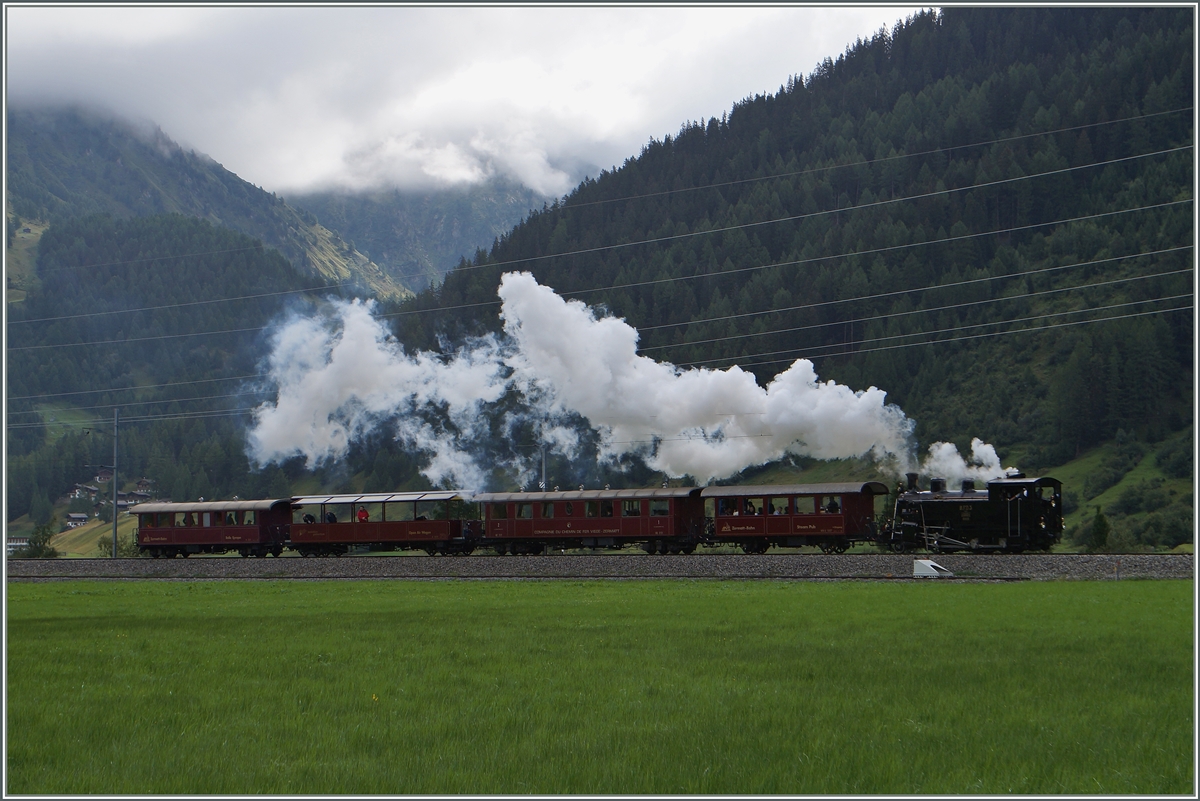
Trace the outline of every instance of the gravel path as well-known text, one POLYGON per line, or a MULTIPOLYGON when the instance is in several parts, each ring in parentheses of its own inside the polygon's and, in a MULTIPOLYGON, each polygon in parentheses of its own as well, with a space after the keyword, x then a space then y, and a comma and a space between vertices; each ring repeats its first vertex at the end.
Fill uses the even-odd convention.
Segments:
MULTIPOLYGON (((431 557, 367 556, 335 558, 277 558, 101 559, 7 560, 8 581, 68 579, 561 579, 588 578, 635 579, 664 578, 713 579, 912 579, 914 556, 878 554, 657 555, 596 554, 580 555, 431 557)), ((1039 555, 944 555, 932 557, 935 562, 953 572, 957 580, 1020 579, 1047 580, 1062 579, 1089 580, 1127 578, 1194 578, 1192 554, 1118 555, 1039 555)))

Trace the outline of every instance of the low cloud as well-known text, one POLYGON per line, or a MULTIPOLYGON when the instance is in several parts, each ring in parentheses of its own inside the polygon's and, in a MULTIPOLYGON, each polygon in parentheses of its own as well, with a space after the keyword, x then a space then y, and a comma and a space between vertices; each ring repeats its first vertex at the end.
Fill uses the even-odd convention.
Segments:
POLYGON ((775 91, 793 74, 807 74, 823 59, 915 10, 900 8, 506 8, 136 7, 106 8, 29 6, 6 8, 6 78, 10 104, 85 102, 103 105, 126 117, 151 119, 175 140, 209 155, 245 179, 273 191, 294 192, 325 188, 427 188, 475 183, 501 173, 547 195, 562 195, 585 173, 620 164, 649 139, 675 132, 686 121, 718 117, 744 96, 775 91))

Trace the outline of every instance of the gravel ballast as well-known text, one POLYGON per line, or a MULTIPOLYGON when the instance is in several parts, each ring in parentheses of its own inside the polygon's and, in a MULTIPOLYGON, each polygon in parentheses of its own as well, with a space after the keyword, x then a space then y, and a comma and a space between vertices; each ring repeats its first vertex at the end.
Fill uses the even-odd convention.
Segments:
POLYGON ((430 557, 426 556, 363 556, 332 558, 284 558, 94 559, 7 559, 7 580, 117 579, 200 580, 239 579, 639 579, 662 578, 705 579, 912 579, 914 558, 929 558, 955 574, 953 580, 1063 580, 1190 579, 1194 577, 1192 554, 1082 555, 1055 554, 922 556, 879 554, 656 555, 596 554, 578 555, 430 557))

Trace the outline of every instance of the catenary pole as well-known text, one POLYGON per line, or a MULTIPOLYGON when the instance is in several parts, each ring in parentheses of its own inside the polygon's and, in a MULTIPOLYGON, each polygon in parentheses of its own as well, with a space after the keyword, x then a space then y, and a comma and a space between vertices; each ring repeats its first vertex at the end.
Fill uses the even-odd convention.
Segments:
POLYGON ((118 511, 117 503, 118 499, 118 464, 117 460, 118 456, 118 441, 117 437, 118 425, 118 410, 114 409, 113 451, 112 474, 113 496, 113 527, 112 534, 113 538, 112 549, 112 555, 114 559, 118 556, 118 540, 117 535, 118 519, 117 515, 118 511))

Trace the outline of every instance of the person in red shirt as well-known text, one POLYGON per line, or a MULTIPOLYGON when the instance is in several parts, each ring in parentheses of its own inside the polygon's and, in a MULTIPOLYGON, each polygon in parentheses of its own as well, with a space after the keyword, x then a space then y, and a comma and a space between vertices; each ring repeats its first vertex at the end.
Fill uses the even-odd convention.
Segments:
POLYGON ((360 506, 360 507, 357 513, 357 518, 358 522, 363 523, 368 522, 369 518, 369 514, 364 506, 360 506))

